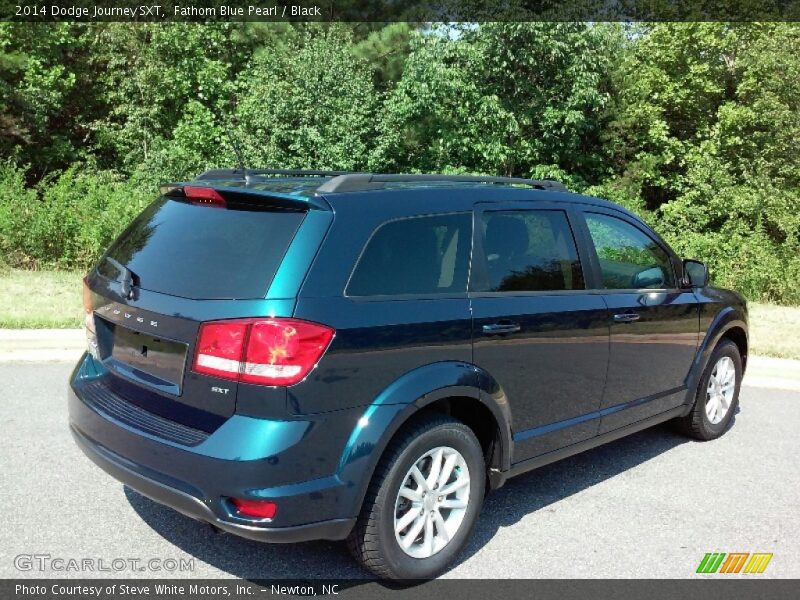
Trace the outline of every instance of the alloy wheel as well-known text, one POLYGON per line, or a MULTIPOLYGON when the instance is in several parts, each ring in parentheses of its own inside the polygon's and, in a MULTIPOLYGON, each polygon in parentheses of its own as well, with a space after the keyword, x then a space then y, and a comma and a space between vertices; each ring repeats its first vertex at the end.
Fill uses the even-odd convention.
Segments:
POLYGON ((414 558, 427 558, 442 550, 454 537, 464 519, 470 496, 470 473, 464 457, 454 448, 443 446, 428 451, 417 460, 407 473, 399 490, 395 505, 394 529, 397 542, 404 552, 414 558))
POLYGON ((714 367, 708 381, 706 406, 705 407, 706 415, 710 423, 715 425, 720 423, 727 415, 734 397, 736 382, 736 369, 733 360, 727 356, 722 356, 714 367))

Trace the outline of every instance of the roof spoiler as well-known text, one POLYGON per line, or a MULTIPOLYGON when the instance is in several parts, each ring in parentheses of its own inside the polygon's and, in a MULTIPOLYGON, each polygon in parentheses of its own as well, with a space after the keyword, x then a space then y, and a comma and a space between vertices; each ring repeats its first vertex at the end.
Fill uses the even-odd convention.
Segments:
POLYGON ((191 200, 199 198, 206 198, 209 202, 194 202, 242 210, 256 210, 265 207, 294 211, 306 211, 310 209, 331 210, 330 206, 322 197, 290 194, 274 191, 241 187, 232 187, 220 186, 207 183, 203 184, 196 180, 190 183, 164 183, 159 186, 160 191, 163 196, 191 200))

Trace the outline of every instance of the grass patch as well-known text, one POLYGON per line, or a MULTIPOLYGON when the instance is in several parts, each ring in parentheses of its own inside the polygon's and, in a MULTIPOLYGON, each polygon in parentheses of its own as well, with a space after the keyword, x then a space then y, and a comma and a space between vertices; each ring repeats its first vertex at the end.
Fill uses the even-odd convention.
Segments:
MULTIPOLYGON (((10 270, 0 274, 0 328, 76 328, 82 326, 82 274, 77 272, 33 271, 10 270)), ((788 358, 800 359, 800 307, 789 307, 749 302, 750 314, 750 345, 752 354, 788 358)))
POLYGON ((785 358, 800 359, 800 307, 789 307, 755 303, 748 303, 750 320, 750 350, 752 354, 785 358))
POLYGON ((77 272, 33 271, 11 270, 0 274, 0 328, 77 328, 82 326, 82 274, 77 272))

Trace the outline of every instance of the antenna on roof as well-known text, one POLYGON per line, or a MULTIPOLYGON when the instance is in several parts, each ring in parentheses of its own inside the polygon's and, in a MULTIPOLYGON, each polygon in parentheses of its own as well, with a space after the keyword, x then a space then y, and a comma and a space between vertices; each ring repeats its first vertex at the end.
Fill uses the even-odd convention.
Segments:
POLYGON ((249 181, 249 176, 242 154, 230 127, 226 123, 225 130, 228 136, 229 140, 237 161, 238 167, 241 170, 243 179, 247 182, 249 181))

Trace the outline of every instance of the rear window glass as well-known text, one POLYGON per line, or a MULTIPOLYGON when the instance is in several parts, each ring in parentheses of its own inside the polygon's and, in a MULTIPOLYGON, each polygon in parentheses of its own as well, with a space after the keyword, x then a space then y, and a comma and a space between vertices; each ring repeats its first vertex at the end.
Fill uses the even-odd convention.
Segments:
POLYGON ((114 264, 115 260, 139 277, 141 289, 194 299, 240 299, 263 298, 305 213, 284 211, 251 211, 222 209, 196 205, 162 197, 145 209, 111 247, 98 265, 98 273, 115 281, 122 276, 114 264))
POLYGON ((392 221, 381 225, 369 240, 353 273, 347 288, 347 294, 351 296, 415 295, 451 293, 465 293, 471 246, 471 213, 416 217, 392 221))

